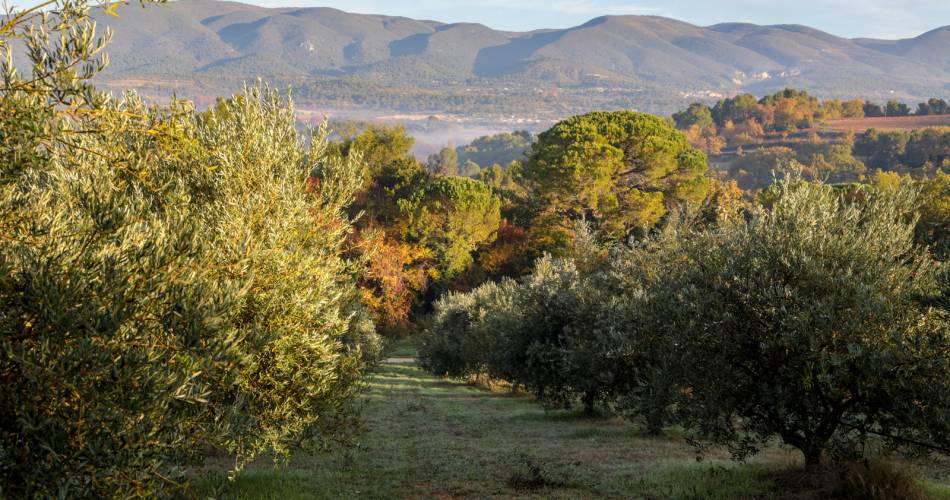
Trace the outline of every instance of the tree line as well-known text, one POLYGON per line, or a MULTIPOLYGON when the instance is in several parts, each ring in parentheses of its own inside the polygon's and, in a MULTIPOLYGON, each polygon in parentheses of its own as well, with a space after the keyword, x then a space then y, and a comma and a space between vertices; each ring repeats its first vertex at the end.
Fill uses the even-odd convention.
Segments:
POLYGON ((878 130, 872 129, 860 134, 847 134, 836 138, 822 139, 816 135, 800 140, 786 142, 781 145, 759 147, 744 151, 740 150, 736 156, 722 172, 725 178, 736 180, 743 189, 762 189, 771 184, 776 177, 792 173, 814 179, 822 179, 834 183, 867 181, 876 171, 895 172, 916 177, 931 177, 950 168, 950 127, 930 127, 913 130, 878 130))
MULTIPOLYGON (((673 122, 695 148, 718 155, 725 146, 734 147, 736 152, 717 156, 718 176, 724 180, 736 180, 742 189, 761 189, 772 183, 776 177, 792 172, 805 177, 835 182, 863 182, 877 170, 894 171, 920 176, 932 176, 950 166, 950 135, 947 127, 930 127, 911 130, 869 130, 859 133, 818 133, 812 129, 816 123, 842 116, 859 116, 865 103, 859 99, 848 101, 828 100, 821 102, 804 92, 791 89, 757 100, 748 95, 720 101, 712 108, 696 102, 687 109, 673 115, 673 122), (776 113, 785 121, 796 113, 788 109, 805 110, 796 120, 807 132, 778 131, 775 124, 776 113), (737 128, 736 122, 746 124, 737 128)), ((465 146, 445 148, 429 157, 426 163, 428 170, 439 174, 477 178, 497 187, 514 188, 518 164, 526 160, 535 139, 529 132, 522 131, 482 137, 465 146)), ((919 107, 942 113, 947 109, 935 98, 919 107)))
POLYGON ((822 101, 803 90, 786 89, 759 99, 748 93, 720 100, 712 106, 699 102, 691 104, 688 108, 673 114, 672 118, 678 128, 684 132, 693 144, 707 152, 715 154, 727 147, 735 147, 759 142, 767 135, 787 135, 798 131, 811 129, 821 122, 847 118, 942 115, 950 114, 950 108, 944 99, 933 98, 919 104, 913 113, 908 105, 897 101, 891 101, 882 105, 856 98, 846 101, 831 99, 822 101))
MULTIPOLYGON (((370 277, 360 283, 382 329, 399 335, 412 331, 437 297, 448 290, 468 290, 487 280, 524 275, 545 251, 557 254, 567 248, 573 230, 570 220, 581 216, 616 240, 651 227, 682 204, 735 204, 787 174, 840 183, 872 181, 875 169, 930 178, 945 168, 948 135, 942 128, 888 132, 873 131, 832 141, 810 138, 780 146, 758 148, 740 153, 725 172, 707 171, 707 157, 695 149, 687 130, 683 138, 669 120, 631 112, 593 113, 568 119, 536 137, 526 132, 505 133, 480 138, 465 146, 445 148, 422 163, 411 155, 412 139, 403 128, 371 125, 345 133, 338 148, 343 155, 351 147, 365 151, 371 171, 351 214, 365 213, 357 224, 361 239, 378 251, 370 252, 370 277), (465 184, 482 192, 478 205, 444 198, 436 203, 417 203, 430 182, 465 184), (431 224, 431 218, 446 221, 465 221, 474 231, 460 234, 458 226, 431 224), (426 220, 427 236, 410 231, 407 220, 426 220), (636 129, 635 138, 619 140, 619 133, 636 129), (625 159, 636 150, 643 150, 644 157, 636 161, 625 159), (455 243, 452 257, 445 250, 455 243)), ((795 91, 767 100, 800 99, 815 103, 805 93, 795 91)))
POLYGON ((706 156, 662 119, 631 112, 595 113, 569 118, 540 135, 518 170, 523 229, 520 255, 533 259, 514 272, 467 291, 454 291, 437 299, 424 327, 420 359, 432 373, 457 377, 489 375, 532 393, 554 408, 579 404, 591 412, 597 407, 639 421, 653 433, 674 425, 687 429, 701 451, 710 443, 727 445, 737 458, 748 457, 774 438, 800 450, 806 463, 865 457, 879 447, 907 453, 950 453, 950 333, 947 312, 947 174, 913 177, 883 170, 856 183, 823 184, 793 172, 757 193, 743 192, 734 184, 706 176, 706 156))
POLYGON ((701 211, 682 211, 643 237, 620 244, 606 244, 581 221, 570 252, 560 257, 543 256, 527 276, 485 284, 468 293, 453 293, 439 299, 424 334, 420 355, 424 366, 434 373, 459 377, 486 375, 511 382, 552 407, 580 405, 628 417, 655 433, 674 425, 685 428, 701 452, 710 444, 726 445, 737 458, 749 457, 774 438, 800 450, 806 464, 868 457, 882 446, 890 452, 950 454, 950 367, 946 269, 918 239, 924 220, 916 213, 921 202, 918 188, 905 185, 855 186, 845 189, 790 178, 773 185, 756 203, 737 210, 719 211, 714 219, 701 211))

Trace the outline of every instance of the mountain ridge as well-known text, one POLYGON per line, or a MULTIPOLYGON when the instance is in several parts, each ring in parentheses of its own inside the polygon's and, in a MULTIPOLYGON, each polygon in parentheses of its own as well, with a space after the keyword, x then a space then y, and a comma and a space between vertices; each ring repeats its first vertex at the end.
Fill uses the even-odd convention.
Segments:
POLYGON ((939 27, 913 38, 890 40, 841 37, 800 24, 760 25, 745 23, 721 23, 703 27, 661 16, 600 16, 575 27, 521 32, 501 31, 476 23, 451 23, 372 14, 354 14, 328 7, 291 7, 269 8, 229 1, 205 0, 179 0, 161 6, 121 8, 119 20, 97 14, 97 21, 114 29, 116 38, 110 49, 111 66, 105 76, 115 78, 144 74, 258 77, 351 77, 416 84, 475 81, 515 81, 551 85, 592 85, 651 86, 686 92, 700 90, 722 92, 763 91, 788 86, 804 87, 822 94, 851 88, 857 94, 884 94, 898 90, 908 95, 950 93, 950 26, 939 27))

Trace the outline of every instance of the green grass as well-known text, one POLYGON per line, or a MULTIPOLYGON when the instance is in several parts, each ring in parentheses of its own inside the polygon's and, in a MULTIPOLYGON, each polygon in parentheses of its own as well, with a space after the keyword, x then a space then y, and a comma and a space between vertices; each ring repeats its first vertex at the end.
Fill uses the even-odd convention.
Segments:
POLYGON ((937 483, 932 481, 928 481, 924 483, 925 489, 932 495, 937 499, 944 500, 950 500, 950 484, 941 483, 937 483))
POLYGON ((418 349, 419 337, 410 336, 391 340, 387 346, 386 355, 393 358, 402 358, 415 357, 418 349))
MULTIPOLYGON (((230 483, 222 469, 197 477, 195 496, 258 499, 349 498, 588 498, 812 498, 802 494, 789 495, 781 473, 795 470, 798 454, 777 447, 766 450, 749 463, 741 466, 717 453, 698 463, 691 447, 677 436, 651 437, 635 426, 612 418, 586 418, 572 411, 545 411, 529 397, 488 391, 458 382, 434 378, 409 363, 384 363, 371 375, 364 410, 365 430, 356 446, 325 455, 297 456, 285 467, 254 465, 230 483)), ((415 355, 411 339, 392 347, 388 355, 396 359, 415 355)), ((950 498, 950 483, 929 482, 927 488, 938 498, 950 498)))

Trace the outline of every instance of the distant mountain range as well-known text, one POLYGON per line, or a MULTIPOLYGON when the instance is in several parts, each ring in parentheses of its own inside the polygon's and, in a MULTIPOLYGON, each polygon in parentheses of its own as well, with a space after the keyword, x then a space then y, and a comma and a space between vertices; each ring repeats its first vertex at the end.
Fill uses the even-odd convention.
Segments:
POLYGON ((330 8, 266 8, 239 3, 209 0, 181 0, 142 9, 134 4, 119 9, 120 19, 101 15, 97 21, 114 29, 116 35, 110 49, 109 78, 127 78, 138 75, 200 76, 205 79, 224 78, 286 77, 291 78, 349 76, 403 84, 434 85, 440 82, 525 82, 556 86, 642 86, 687 92, 766 92, 788 86, 804 88, 819 94, 921 97, 950 94, 950 25, 906 40, 846 39, 801 25, 764 26, 734 23, 702 27, 667 18, 650 16, 604 16, 572 28, 509 33, 470 23, 449 24, 400 17, 354 14, 330 8))

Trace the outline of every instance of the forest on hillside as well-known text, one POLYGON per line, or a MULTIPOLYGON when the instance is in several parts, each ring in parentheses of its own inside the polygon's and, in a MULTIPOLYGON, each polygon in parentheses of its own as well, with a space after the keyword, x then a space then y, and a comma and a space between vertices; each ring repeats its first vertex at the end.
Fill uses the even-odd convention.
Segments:
MULTIPOLYGON (((950 168, 950 108, 944 99, 934 98, 918 103, 914 112, 907 104, 892 100, 882 105, 856 98, 848 101, 833 99, 822 101, 801 90, 787 89, 759 99, 748 93, 720 100, 712 106, 697 102, 671 116, 670 122, 686 136, 691 145, 710 156, 710 175, 724 181, 736 181, 741 189, 754 191, 767 187, 777 179, 791 173, 810 179, 818 179, 834 183, 865 182, 878 171, 921 177, 931 177, 950 168), (890 128, 884 129, 869 128, 854 132, 853 127, 864 122, 865 117, 890 128)), ((527 158, 535 137, 526 130, 481 137, 467 145, 454 148, 444 148, 426 160, 430 170, 469 177, 501 178, 506 170, 516 171, 527 158)))
MULTIPOLYGON (((52 0, 31 9, 8 12, 0 29, 0 267, 0 496, 12 498, 121 498, 194 495, 195 470, 226 456, 231 479, 265 459, 285 464, 295 456, 344 450, 358 456, 363 428, 360 411, 387 342, 418 338, 420 366, 435 376, 499 381, 549 408, 576 407, 637 424, 654 436, 674 428, 701 456, 716 447, 741 462, 776 442, 795 449, 800 463, 847 476, 842 495, 858 498, 886 483, 894 499, 928 495, 908 470, 867 465, 896 456, 938 460, 950 452, 950 131, 870 131, 855 137, 807 137, 791 147, 770 145, 771 134, 790 135, 830 119, 890 113, 893 104, 823 101, 791 88, 760 99, 743 94, 710 107, 697 103, 671 119, 628 110, 592 112, 564 119, 539 135, 517 132, 489 136, 419 161, 411 152, 413 140, 402 127, 375 125, 331 132, 325 126, 300 129, 288 94, 258 82, 204 110, 183 99, 155 105, 133 92, 106 94, 90 81, 106 67, 110 32, 97 32, 87 0, 52 0), (726 175, 710 169, 710 154, 759 143, 767 146, 739 155, 726 175), (14 62, 12 52, 25 46, 28 63, 14 62)), ((934 98, 916 108, 920 115, 947 113, 946 102, 934 98)))

